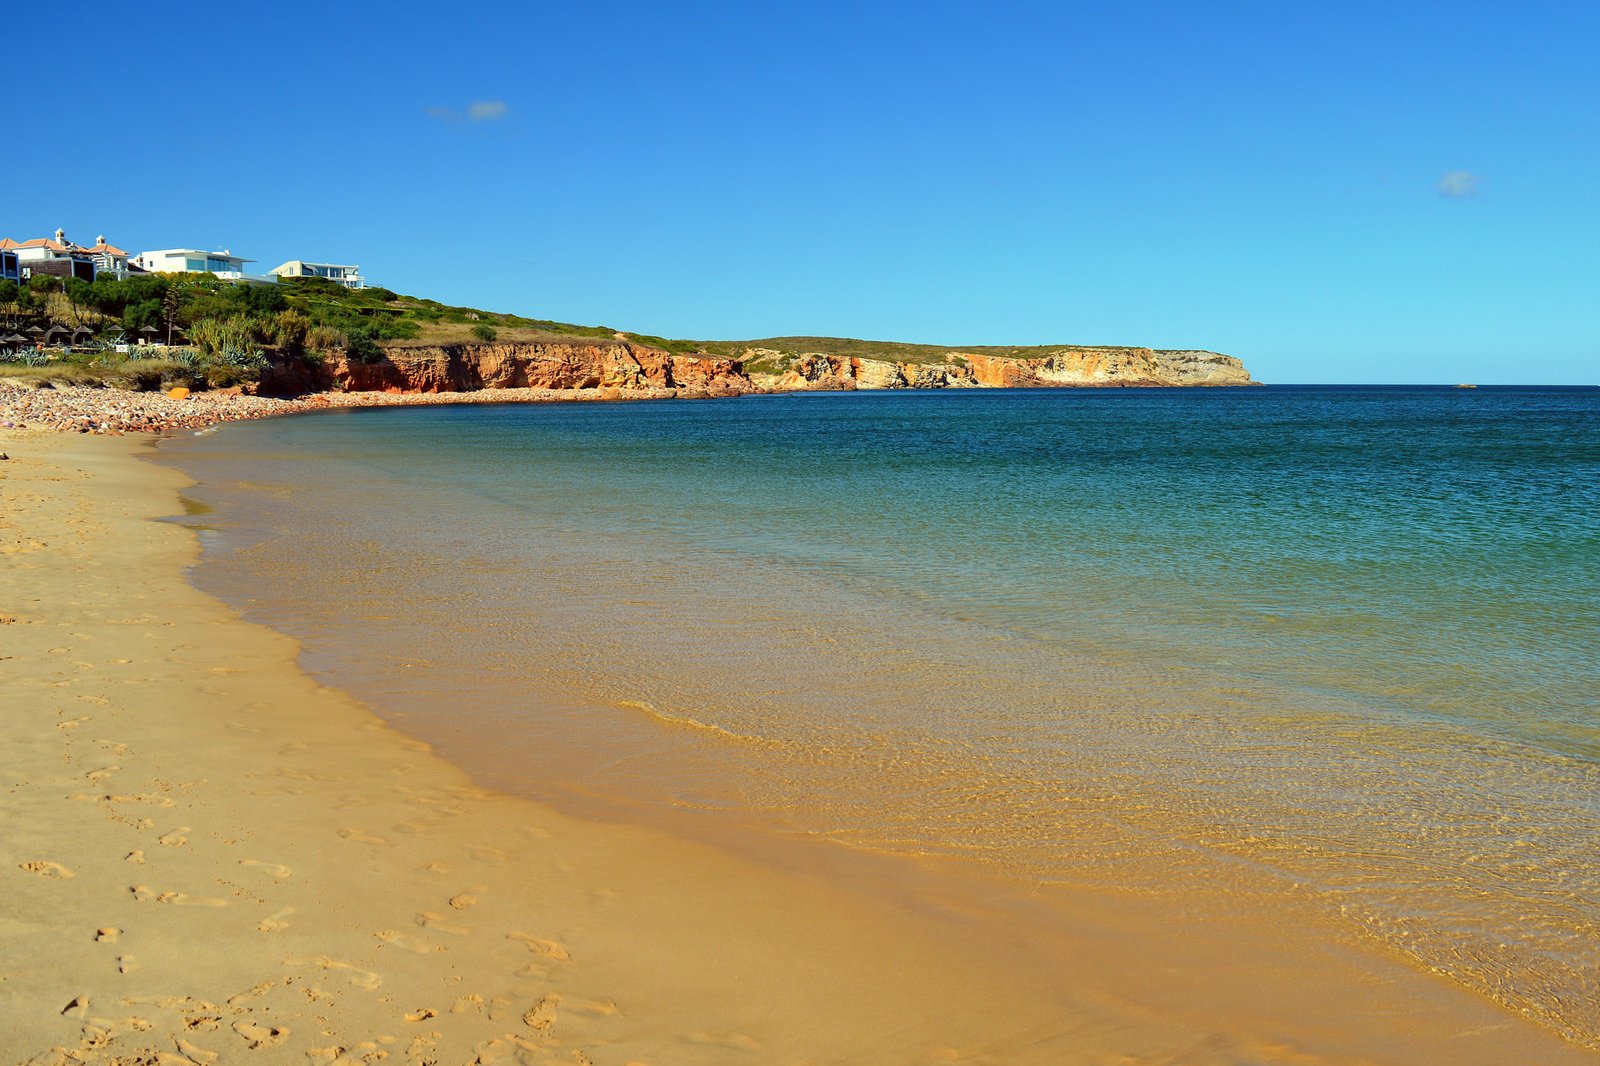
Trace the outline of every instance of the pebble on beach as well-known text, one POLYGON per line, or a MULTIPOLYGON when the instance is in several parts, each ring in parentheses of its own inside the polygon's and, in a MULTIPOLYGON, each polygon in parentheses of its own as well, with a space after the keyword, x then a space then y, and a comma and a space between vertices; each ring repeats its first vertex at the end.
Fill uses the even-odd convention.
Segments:
POLYGON ((159 433, 203 429, 223 422, 264 418, 328 408, 568 401, 579 400, 666 398, 679 394, 670 389, 639 389, 620 394, 613 390, 494 389, 463 393, 326 392, 288 400, 245 394, 236 389, 206 391, 136 392, 107 388, 76 386, 41 387, 0 379, 0 428, 106 434, 159 433))

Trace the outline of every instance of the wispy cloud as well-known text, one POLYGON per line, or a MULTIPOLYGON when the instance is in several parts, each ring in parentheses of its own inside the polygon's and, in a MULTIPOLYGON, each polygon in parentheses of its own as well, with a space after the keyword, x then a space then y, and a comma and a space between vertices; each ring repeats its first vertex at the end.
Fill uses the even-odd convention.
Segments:
POLYGON ((475 123, 493 122, 505 118, 509 112, 507 104, 502 100, 483 100, 470 103, 464 111, 452 107, 440 106, 427 107, 423 110, 427 116, 438 121, 448 123, 458 123, 464 121, 475 123))
POLYGON ((1438 193, 1443 197, 1455 199, 1477 197, 1482 180, 1480 176, 1468 171, 1460 170, 1445 173, 1436 186, 1438 193))

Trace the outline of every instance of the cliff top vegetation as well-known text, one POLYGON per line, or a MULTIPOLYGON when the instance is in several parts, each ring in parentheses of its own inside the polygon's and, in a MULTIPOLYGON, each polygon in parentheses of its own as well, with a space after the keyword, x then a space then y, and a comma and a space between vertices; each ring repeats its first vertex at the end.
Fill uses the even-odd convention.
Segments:
POLYGON ((275 285, 236 285, 207 274, 140 274, 121 280, 105 276, 92 282, 39 275, 22 284, 0 280, 0 332, 29 330, 36 347, 45 328, 86 329, 69 350, 44 354, 33 348, 14 353, 0 373, 49 379, 94 380, 145 387, 157 374, 163 383, 182 380, 203 386, 241 383, 257 376, 268 352, 314 363, 339 354, 368 363, 382 358, 385 349, 467 343, 624 338, 677 353, 746 359, 751 371, 780 372, 801 355, 822 354, 909 363, 939 363, 955 352, 1026 359, 1083 346, 948 346, 826 337, 780 337, 749 340, 682 340, 451 305, 378 287, 352 290, 321 278, 284 279, 275 285), (121 342, 136 346, 119 360, 113 349, 121 342), (141 351, 136 344, 142 340, 165 346, 141 351))

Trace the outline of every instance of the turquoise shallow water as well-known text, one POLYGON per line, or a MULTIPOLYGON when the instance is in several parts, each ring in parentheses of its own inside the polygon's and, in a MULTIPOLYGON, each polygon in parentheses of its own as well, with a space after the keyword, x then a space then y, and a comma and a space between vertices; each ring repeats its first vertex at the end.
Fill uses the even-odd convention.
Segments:
POLYGON ((1022 878, 1158 893, 1188 886, 1309 896, 1358 930, 1589 1043, 1600 1035, 1600 600, 1600 389, 1297 388, 1124 390, 791 395, 728 402, 386 409, 234 426, 166 449, 217 511, 200 582, 306 643, 306 662, 509 787, 618 795, 633 803, 744 818, 872 849, 976 858, 1022 878))

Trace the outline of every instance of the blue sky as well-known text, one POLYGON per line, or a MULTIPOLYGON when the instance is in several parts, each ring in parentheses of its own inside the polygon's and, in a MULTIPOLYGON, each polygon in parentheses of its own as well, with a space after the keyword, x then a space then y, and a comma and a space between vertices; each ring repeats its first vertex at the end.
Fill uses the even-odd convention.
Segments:
POLYGON ((730 338, 814 333, 954 344, 1102 343, 1211 348, 1240 356, 1264 381, 1600 382, 1600 3, 1238 3, 558 5, 555 4, 23 4, 6 16, 15 72, 6 135, 22 165, 0 199, 0 233, 23 239, 63 228, 81 242, 103 233, 122 248, 227 247, 271 267, 289 258, 359 263, 375 284, 453 302, 675 337, 730 338))

